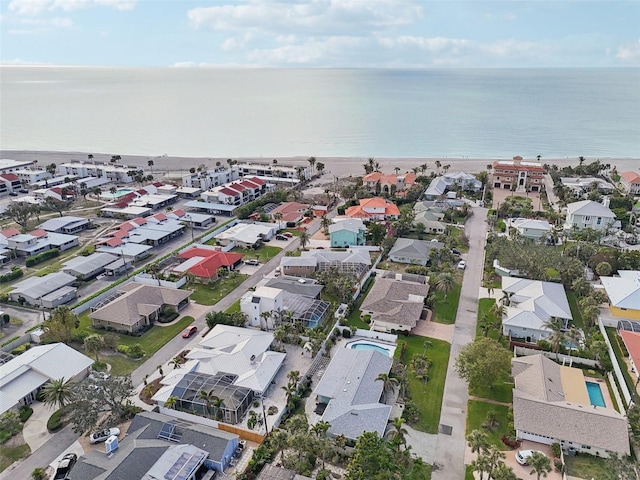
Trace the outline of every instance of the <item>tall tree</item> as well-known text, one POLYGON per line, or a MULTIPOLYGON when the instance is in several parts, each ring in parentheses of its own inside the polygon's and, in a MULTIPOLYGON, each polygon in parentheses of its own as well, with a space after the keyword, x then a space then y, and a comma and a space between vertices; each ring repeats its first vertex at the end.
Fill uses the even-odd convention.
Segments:
POLYGON ((315 171, 316 159, 316 158, 312 156, 307 159, 307 161, 308 161, 312 171, 312 176, 315 171))
POLYGON ((383 402, 386 402, 388 392, 389 393, 393 393, 398 385, 398 381, 396 378, 392 377, 385 373, 380 373, 375 380, 376 382, 378 381, 382 382, 383 389, 382 394, 383 392, 383 402))
POLYGON ((96 334, 92 334, 87 336, 84 340, 84 345, 85 351, 89 354, 95 355, 96 362, 99 362, 99 354, 101 350, 104 346, 104 341, 102 335, 96 334))
POLYGON ((79 324, 79 320, 76 314, 67 306, 61 305, 53 310, 47 319, 43 323, 44 334, 47 341, 56 342, 69 343, 72 337, 72 333, 74 329, 78 328, 79 324))
POLYGON ((299 241, 302 249, 305 250, 307 245, 308 244, 310 240, 310 236, 306 229, 306 227, 301 233, 299 237, 299 241))
POLYGON ((396 417, 390 422, 391 430, 387 433, 387 437, 398 453, 400 450, 401 445, 406 445, 406 435, 409 434, 407 429, 403 426, 406 421, 404 418, 396 417))
POLYGON ((64 378, 50 380, 43 388, 44 402, 51 408, 61 408, 70 404, 74 397, 74 386, 70 379, 65 382, 64 378))
POLYGON ((456 372, 469 383, 469 389, 474 390, 484 387, 492 388, 496 383, 509 377, 511 366, 511 356, 510 352, 501 346, 499 342, 489 337, 479 337, 473 342, 465 346, 456 359, 455 366, 456 372))
POLYGON ((25 202, 10 202, 5 209, 5 214, 21 227, 21 230, 24 234, 30 230, 29 226, 33 217, 39 210, 38 206, 25 202))
POLYGON ((454 288, 456 284, 455 280, 453 276, 450 272, 442 272, 437 277, 435 286, 437 291, 444 293, 444 298, 446 300, 450 291, 454 288))
POLYGON ((486 450, 490 445, 488 438, 488 433, 482 430, 475 429, 468 434, 466 438, 467 441, 472 453, 480 453, 486 450))
POLYGON ((558 358, 559 350, 561 345, 566 341, 566 336, 564 330, 564 322, 559 318, 551 317, 543 323, 542 327, 552 332, 547 339, 552 346, 552 350, 556 355, 556 361, 558 358))

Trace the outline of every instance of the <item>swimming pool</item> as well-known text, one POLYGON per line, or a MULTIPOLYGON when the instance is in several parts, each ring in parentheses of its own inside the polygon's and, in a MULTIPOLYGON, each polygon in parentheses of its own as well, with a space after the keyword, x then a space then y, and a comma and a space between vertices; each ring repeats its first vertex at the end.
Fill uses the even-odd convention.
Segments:
POLYGON ((590 400, 591 405, 602 407, 606 407, 606 405, 601 389, 600 385, 597 383, 587 381, 586 384, 587 389, 590 400))
POLYGON ((122 189, 118 189, 115 193, 107 192, 100 194, 100 197, 104 199, 115 200, 120 198, 134 191, 133 189, 127 188, 120 188, 122 189))
POLYGON ((355 350, 373 350, 377 351, 390 357, 393 357, 396 346, 379 343, 373 341, 365 340, 357 340, 350 343, 346 347, 355 350))

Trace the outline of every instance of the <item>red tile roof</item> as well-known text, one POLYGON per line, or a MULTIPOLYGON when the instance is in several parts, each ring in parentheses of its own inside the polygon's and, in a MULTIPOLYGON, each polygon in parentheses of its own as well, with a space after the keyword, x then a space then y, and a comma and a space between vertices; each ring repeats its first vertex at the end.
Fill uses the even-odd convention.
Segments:
POLYGON ((233 183, 228 185, 228 188, 230 188, 238 191, 241 192, 247 189, 247 188, 239 183, 233 183))
POLYGON ((16 174, 10 173, 4 173, 6 174, 1 174, 0 177, 8 181, 14 181, 19 180, 19 178, 16 174))
POLYGON ((623 330, 618 330, 623 340, 629 354, 632 359, 636 369, 640 369, 640 333, 623 330))
POLYGON ((221 193, 228 196, 232 196, 234 197, 240 195, 240 192, 230 189, 226 187, 224 187, 219 190, 220 194, 221 193))
POLYGON ((42 237, 46 237, 47 236, 47 232, 45 230, 41 229, 37 229, 31 232, 30 231, 30 235, 40 238, 42 237))
POLYGON ((1 231, 0 232, 5 238, 9 238, 15 235, 17 235, 21 233, 17 228, 13 227, 9 228, 8 228, 1 231))
POLYGON ((175 210, 172 212, 171 213, 176 216, 180 218, 181 217, 187 214, 186 213, 184 210, 180 209, 176 210, 175 210))
POLYGON ((620 174, 622 178, 629 183, 640 183, 640 174, 639 174, 635 172, 624 172, 620 174))
POLYGON ((154 218, 159 221, 162 221, 167 220, 168 217, 164 214, 162 213, 158 213, 154 215, 153 214, 153 219, 154 218))
POLYGON ((123 223, 117 228, 120 230, 128 231, 133 229, 137 227, 128 221, 123 223))
POLYGON ((239 184, 249 189, 254 189, 259 188, 259 186, 249 181, 241 181, 239 184))
POLYGON ((350 207, 345 211, 345 215, 352 218, 359 218, 364 219, 369 218, 373 215, 378 215, 380 214, 370 213, 365 210, 365 208, 385 208, 384 215, 387 216, 399 216, 400 214, 398 207, 394 203, 388 202, 383 198, 379 197, 374 197, 360 200, 360 205, 350 207))
POLYGON ((246 178, 246 177, 244 178, 260 186, 262 186, 266 184, 266 182, 256 177, 252 177, 246 178))
POLYGON ((146 219, 145 219, 141 217, 138 217, 133 219, 130 221, 140 226, 145 224, 147 223, 146 219))
POLYGON ((205 257, 201 261, 189 268, 189 272, 201 278, 212 278, 216 276, 219 268, 224 267, 230 267, 242 259, 244 255, 237 253, 219 251, 194 247, 178 255, 180 258, 205 257))

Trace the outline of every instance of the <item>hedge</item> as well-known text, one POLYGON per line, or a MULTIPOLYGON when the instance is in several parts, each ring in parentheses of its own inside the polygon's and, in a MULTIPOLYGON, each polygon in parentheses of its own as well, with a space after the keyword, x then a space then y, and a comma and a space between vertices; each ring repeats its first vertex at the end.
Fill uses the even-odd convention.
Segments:
POLYGON ((33 413, 33 409, 30 407, 26 406, 22 406, 19 410, 19 414, 21 422, 26 422, 30 417, 33 413))
POLYGON ((23 270, 19 267, 17 266, 13 266, 10 272, 7 273, 3 275, 0 275, 0 283, 4 283, 9 282, 15 279, 22 277, 24 274, 23 270))
POLYGON ((46 251, 36 255, 26 258, 25 263, 26 266, 29 267, 33 266, 55 257, 59 256, 60 252, 59 249, 53 249, 46 251))
POLYGON ((7 345, 20 338, 20 336, 14 336, 6 341, 0 345, 0 347, 3 347, 7 345))
POLYGON ((47 427, 48 431, 52 433, 58 431, 63 427, 62 418, 63 413, 63 409, 59 409, 52 414, 47 423, 47 427))

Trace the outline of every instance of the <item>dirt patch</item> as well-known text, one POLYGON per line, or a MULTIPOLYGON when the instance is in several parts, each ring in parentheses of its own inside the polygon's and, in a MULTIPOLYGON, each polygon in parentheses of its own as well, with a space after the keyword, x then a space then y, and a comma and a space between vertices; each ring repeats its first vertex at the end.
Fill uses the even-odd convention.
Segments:
POLYGON ((153 405, 156 403, 152 399, 153 395, 160 389, 161 385, 161 378, 158 378, 148 383, 145 387, 143 387, 139 397, 143 402, 149 405, 153 405))

